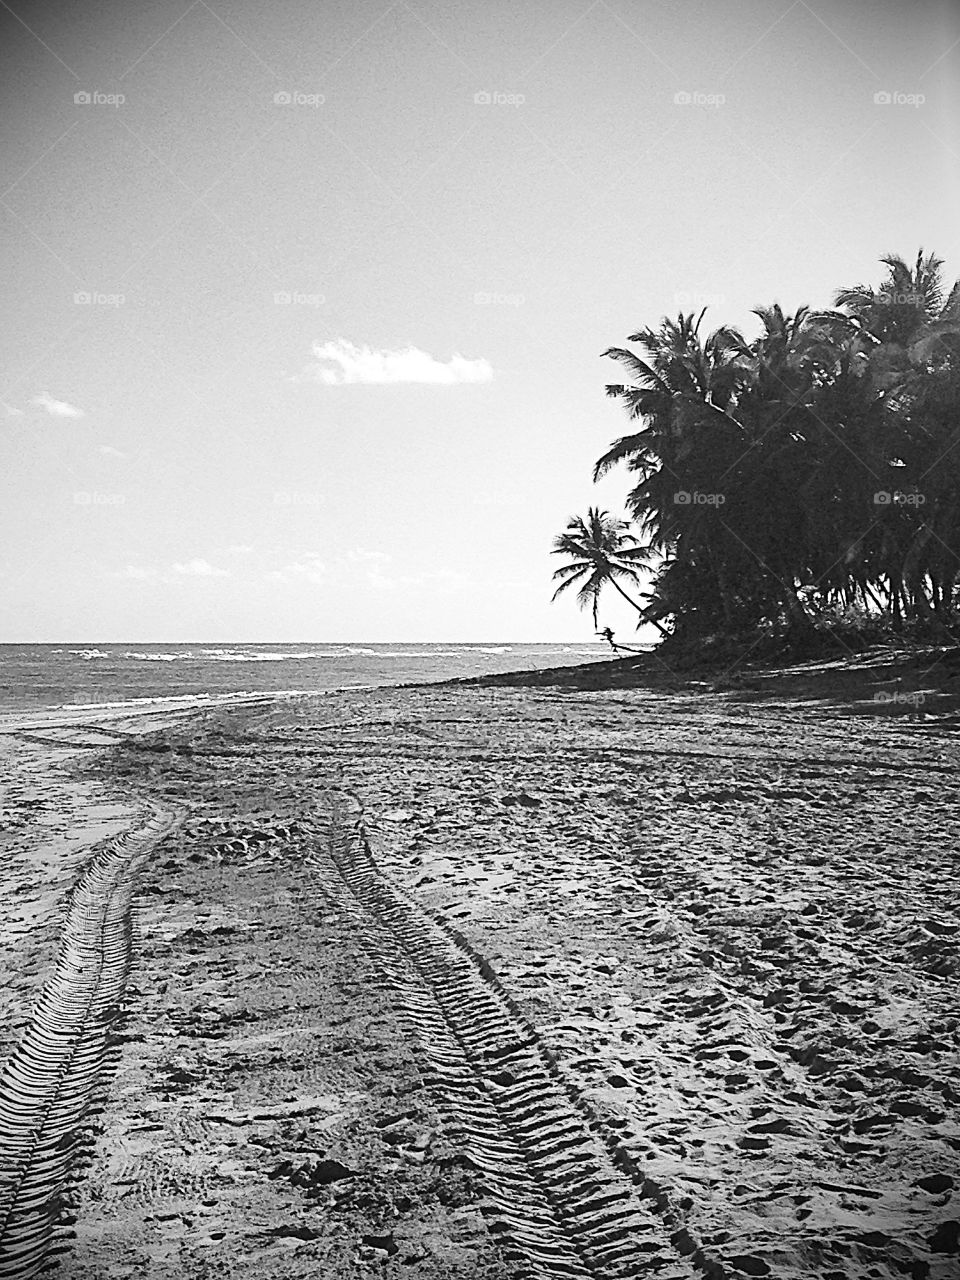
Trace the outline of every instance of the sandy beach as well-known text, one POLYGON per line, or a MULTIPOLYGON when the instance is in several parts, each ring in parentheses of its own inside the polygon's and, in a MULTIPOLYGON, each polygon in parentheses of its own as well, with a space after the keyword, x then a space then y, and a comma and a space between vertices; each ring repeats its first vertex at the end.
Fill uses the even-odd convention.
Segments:
MULTIPOLYGON (((719 691, 691 680, 645 680, 646 687, 587 688, 601 677, 367 691, 141 715, 7 717, 1 726, 4 760, 2 1056, 31 1034, 31 1009, 55 976, 57 948, 75 924, 66 900, 93 855, 124 830, 146 832, 116 860, 120 898, 132 900, 123 999, 103 1006, 104 1050, 76 1115, 62 1217, 49 1225, 64 1277, 405 1277, 470 1280, 562 1276, 948 1278, 957 1276, 960 1181, 956 743, 949 686, 910 702, 922 676, 846 666, 719 691), (877 703, 892 678, 902 696, 877 703)), ((8 1248, 0 1275, 29 1274, 8 1248)))

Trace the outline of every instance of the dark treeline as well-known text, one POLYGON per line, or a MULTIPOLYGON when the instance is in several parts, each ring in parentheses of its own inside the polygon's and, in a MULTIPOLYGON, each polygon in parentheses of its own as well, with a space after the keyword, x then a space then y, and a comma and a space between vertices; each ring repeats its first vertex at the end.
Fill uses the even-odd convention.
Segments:
POLYGON ((633 481, 626 501, 633 525, 591 507, 586 519, 573 518, 553 548, 569 560, 557 572, 557 593, 576 585, 581 604, 596 604, 602 587, 612 584, 675 641, 749 640, 765 633, 798 642, 823 629, 903 630, 940 642, 951 639, 960 600, 960 282, 945 296, 941 260, 921 252, 912 268, 896 255, 882 259, 887 275, 878 288, 862 285, 839 289, 833 310, 785 315, 778 305, 757 309, 763 332, 750 343, 733 327, 702 334, 703 316, 683 315, 629 336, 637 350, 615 347, 604 353, 619 362, 630 381, 607 386, 607 394, 622 401, 632 427, 596 462, 595 479, 623 464, 633 481), (637 598, 642 567, 653 572, 647 597, 637 598))

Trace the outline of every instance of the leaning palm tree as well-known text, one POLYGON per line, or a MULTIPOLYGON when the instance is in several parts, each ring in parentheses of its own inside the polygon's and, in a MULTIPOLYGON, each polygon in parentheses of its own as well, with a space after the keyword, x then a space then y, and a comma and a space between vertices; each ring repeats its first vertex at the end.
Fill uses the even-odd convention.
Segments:
POLYGON ((570 562, 554 572, 553 578, 560 581, 552 598, 556 598, 569 587, 577 585, 577 600, 581 609, 591 605, 594 626, 598 626, 598 607, 601 590, 608 583, 637 610, 643 620, 653 621, 663 635, 667 634, 656 620, 646 618, 646 608, 624 591, 619 579, 638 582, 639 568, 650 560, 651 548, 641 545, 635 535, 628 533, 628 523, 598 508, 589 507, 586 518, 571 516, 564 533, 555 538, 552 554, 568 556, 570 562))

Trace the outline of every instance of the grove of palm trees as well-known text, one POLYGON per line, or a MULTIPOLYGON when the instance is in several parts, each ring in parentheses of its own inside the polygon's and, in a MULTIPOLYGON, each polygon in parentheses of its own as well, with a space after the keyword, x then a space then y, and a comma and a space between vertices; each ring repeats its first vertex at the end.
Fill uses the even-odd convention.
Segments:
POLYGON ((603 354, 619 362, 630 380, 609 385, 606 394, 623 402, 631 427, 596 461, 595 480, 622 464, 633 481, 625 502, 632 524, 592 507, 584 520, 573 517, 553 549, 569 561, 555 573, 558 593, 575 584, 581 605, 594 608, 605 585, 626 595, 637 606, 640 624, 656 621, 669 646, 715 651, 762 646, 800 649, 896 632, 943 644, 955 638, 960 594, 960 282, 945 290, 942 260, 920 250, 912 267, 896 254, 881 258, 886 273, 877 287, 858 284, 837 289, 833 309, 784 314, 779 304, 755 309, 763 329, 752 342, 730 326, 704 333, 704 313, 677 316, 628 336, 637 350, 614 346, 603 354), (649 588, 638 600, 642 569, 648 569, 649 588))

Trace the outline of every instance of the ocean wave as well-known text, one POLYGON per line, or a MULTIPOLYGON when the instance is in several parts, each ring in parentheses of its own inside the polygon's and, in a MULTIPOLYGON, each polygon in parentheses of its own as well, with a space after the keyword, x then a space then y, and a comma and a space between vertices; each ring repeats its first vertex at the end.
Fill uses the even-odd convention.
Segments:
MULTIPOLYGON (((367 657, 381 659, 412 659, 427 660, 440 657, 461 657, 467 654, 501 655, 513 652, 514 646, 475 645, 437 646, 423 645, 404 650, 394 650, 348 645, 298 651, 262 649, 207 647, 175 651, 124 651, 122 657, 136 661, 165 662, 185 661, 256 662, 304 661, 309 660, 354 657, 367 657)), ((99 650, 70 650, 70 653, 86 658, 109 657, 109 653, 99 650)))
POLYGON ((311 651, 303 652, 284 652, 262 651, 245 652, 241 650, 217 649, 205 649, 195 656, 199 659, 215 661, 255 662, 297 660, 303 660, 326 656, 320 653, 311 651))
MULTIPOLYGON (((218 693, 203 692, 190 694, 143 696, 111 701, 62 703, 53 709, 60 711, 83 711, 131 708, 143 708, 147 706, 176 704, 186 707, 256 699, 272 700, 287 697, 315 696, 318 691, 311 689, 301 689, 265 690, 261 689, 218 693)), ((338 692, 334 690, 318 692, 338 692)), ((365 688, 374 686, 359 686, 365 688)))
POLYGON ((174 661, 195 656, 191 654, 186 654, 158 653, 154 654, 137 651, 128 651, 123 654, 125 658, 144 661, 174 661))
POLYGON ((70 654, 85 660, 89 660, 101 658, 107 658, 111 656, 109 652, 93 648, 87 649, 73 649, 69 650, 70 654))
POLYGON ((276 652, 259 650, 250 652, 234 649, 213 649, 150 653, 142 651, 126 651, 123 656, 128 659, 140 661, 191 661, 199 662, 210 661, 233 662, 267 662, 291 660, 302 660, 341 656, 341 652, 323 652, 315 651, 293 652, 276 652))

